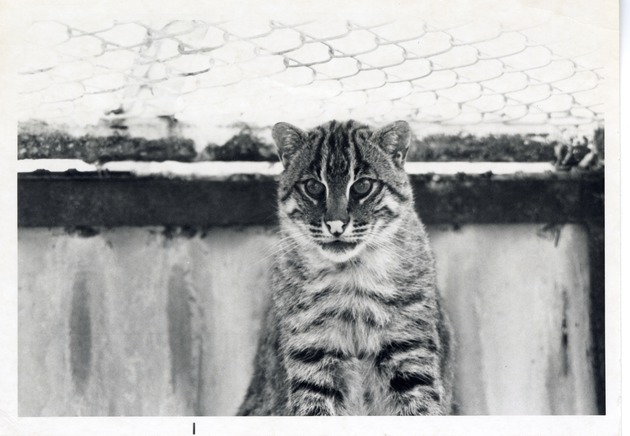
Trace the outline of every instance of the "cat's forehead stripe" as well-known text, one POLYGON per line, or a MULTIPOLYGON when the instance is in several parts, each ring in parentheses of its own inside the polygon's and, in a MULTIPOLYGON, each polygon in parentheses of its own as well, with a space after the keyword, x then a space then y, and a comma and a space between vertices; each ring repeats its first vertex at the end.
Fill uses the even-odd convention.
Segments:
POLYGON ((326 152, 324 144, 326 143, 328 136, 328 132, 321 126, 317 126, 311 133, 309 145, 312 151, 312 159, 308 170, 313 174, 321 178, 322 169, 325 165, 324 164, 326 157, 326 152))
POLYGON ((350 153, 349 141, 347 128, 343 125, 339 125, 335 123, 331 123, 329 137, 327 142, 328 152, 328 159, 326 167, 326 172, 327 176, 336 178, 346 176, 351 166, 352 160, 350 153))
POLYGON ((370 127, 351 120, 343 123, 332 121, 324 125, 318 126, 308 132, 309 165, 300 172, 298 179, 302 179, 303 175, 309 174, 321 179, 327 177, 345 180, 349 174, 351 179, 359 173, 377 173, 369 162, 369 153, 367 140, 371 133, 370 127))

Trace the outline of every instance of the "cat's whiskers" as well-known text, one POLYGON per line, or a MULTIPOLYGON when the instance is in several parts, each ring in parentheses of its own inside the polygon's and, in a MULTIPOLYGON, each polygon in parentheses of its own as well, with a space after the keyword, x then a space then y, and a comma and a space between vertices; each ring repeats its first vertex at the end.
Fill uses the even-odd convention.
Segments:
POLYGON ((254 262, 254 265, 257 265, 268 260, 278 254, 287 251, 289 251, 298 246, 298 243, 293 238, 289 236, 285 236, 271 245, 265 249, 266 253, 263 257, 254 262))
POLYGON ((405 257, 400 253, 396 251, 395 250, 384 243, 380 242, 376 242, 376 243, 372 245, 377 249, 385 253, 391 257, 397 259, 395 260, 402 261, 405 257))
POLYGON ((400 262, 405 259, 405 255, 396 249, 396 245, 391 242, 391 240, 380 240, 380 238, 372 238, 368 243, 368 245, 387 254, 396 260, 400 262))

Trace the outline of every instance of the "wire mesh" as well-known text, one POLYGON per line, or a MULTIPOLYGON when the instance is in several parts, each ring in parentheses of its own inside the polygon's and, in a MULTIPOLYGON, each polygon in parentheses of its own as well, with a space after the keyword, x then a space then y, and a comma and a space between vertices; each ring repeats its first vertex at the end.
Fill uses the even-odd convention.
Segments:
POLYGON ((578 27, 546 23, 518 28, 497 23, 471 21, 448 27, 426 22, 393 22, 370 24, 346 21, 288 23, 266 20, 221 22, 175 21, 161 23, 123 22, 69 24, 56 21, 33 22, 24 45, 20 74, 20 120, 36 119, 66 123, 115 125, 116 120, 166 118, 210 130, 241 123, 266 128, 281 120, 308 127, 330 119, 357 119, 374 125, 401 118, 410 122, 416 133, 449 130, 497 132, 552 131, 561 134, 592 131, 604 121, 601 91, 603 80, 598 40, 578 27))

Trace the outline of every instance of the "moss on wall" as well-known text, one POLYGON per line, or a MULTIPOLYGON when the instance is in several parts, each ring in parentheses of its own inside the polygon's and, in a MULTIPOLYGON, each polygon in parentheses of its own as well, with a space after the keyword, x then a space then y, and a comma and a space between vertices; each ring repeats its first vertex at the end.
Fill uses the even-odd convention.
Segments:
MULTIPOLYGON (((60 129, 41 123, 28 122, 20 125, 18 136, 18 159, 66 158, 79 159, 89 162, 104 162, 116 160, 157 161, 171 160, 187 162, 196 161, 277 161, 275 146, 262 139, 248 126, 241 126, 241 130, 222 145, 210 143, 198 154, 193 141, 176 135, 154 140, 150 140, 118 132, 108 136, 97 136, 91 135, 73 136, 60 129)), ((554 150, 563 145, 542 135, 524 134, 509 134, 477 136, 468 134, 452 135, 436 134, 419 139, 413 138, 408 155, 408 161, 442 162, 447 161, 492 162, 553 162, 557 157, 554 150)), ((602 158, 604 130, 600 127, 595 133, 595 144, 602 158)))
POLYGON ((118 135, 113 135, 105 137, 98 137, 87 135, 76 137, 60 131, 52 131, 44 133, 33 133, 19 132, 18 137, 18 159, 78 159, 88 162, 101 162, 125 160, 146 161, 159 161, 172 160, 186 162, 195 161, 196 153, 192 139, 168 138, 154 140, 118 135))
POLYGON ((243 130, 231 138, 222 146, 214 144, 210 144, 202 151, 197 160, 222 161, 275 161, 278 159, 273 145, 264 142, 250 131, 243 130))
POLYGON ((554 147, 557 143, 553 141, 547 142, 532 135, 508 134, 483 136, 463 135, 448 135, 439 134, 428 136, 422 139, 413 139, 408 155, 408 161, 462 161, 481 162, 485 161, 498 162, 550 162, 554 160, 554 147))

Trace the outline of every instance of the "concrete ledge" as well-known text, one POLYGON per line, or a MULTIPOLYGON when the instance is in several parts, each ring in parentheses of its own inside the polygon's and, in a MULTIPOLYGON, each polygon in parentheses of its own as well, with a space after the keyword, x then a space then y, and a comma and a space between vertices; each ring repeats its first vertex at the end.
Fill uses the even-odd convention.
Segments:
MULTIPOLYGON (((183 174, 159 172, 139 173, 120 171, 81 171, 71 170, 62 172, 38 171, 18 174, 18 225, 24 227, 92 226, 103 227, 156 225, 202 227, 233 225, 272 225, 276 223, 275 193, 278 166, 262 163, 266 171, 240 170, 232 164, 229 171, 200 171, 183 174)), ((521 222, 566 223, 597 222, 603 226, 604 204, 604 171, 573 173, 539 171, 496 174, 492 171, 482 172, 478 170, 471 174, 449 171, 442 174, 412 171, 410 175, 416 198, 417 209, 426 224, 506 223, 521 222)))

